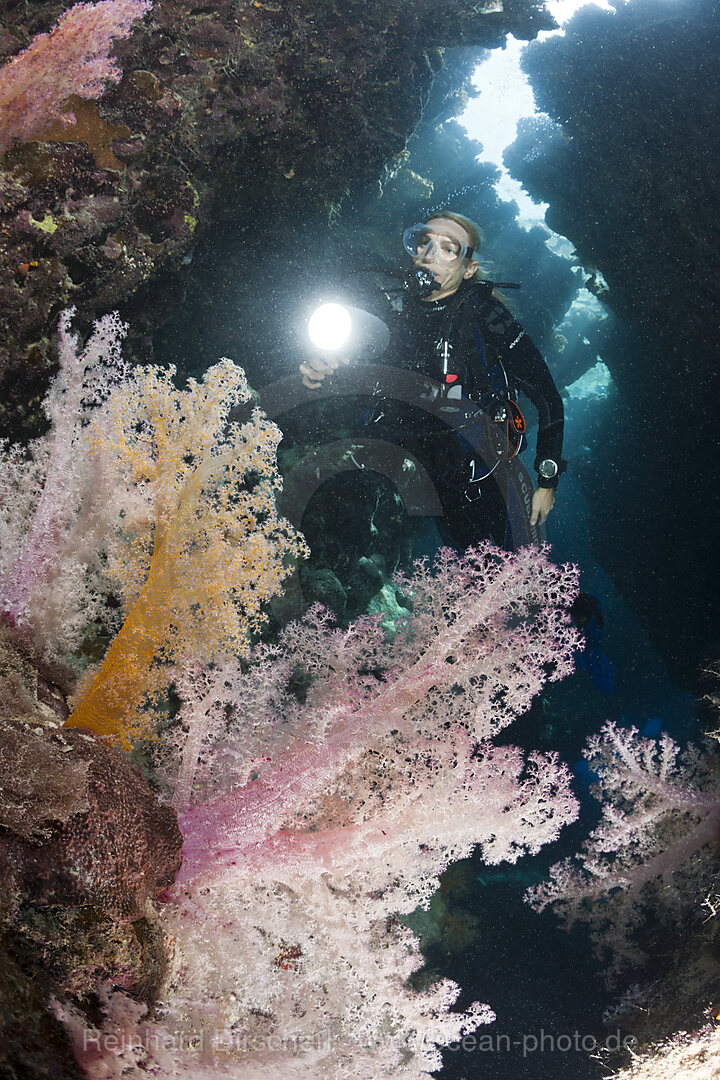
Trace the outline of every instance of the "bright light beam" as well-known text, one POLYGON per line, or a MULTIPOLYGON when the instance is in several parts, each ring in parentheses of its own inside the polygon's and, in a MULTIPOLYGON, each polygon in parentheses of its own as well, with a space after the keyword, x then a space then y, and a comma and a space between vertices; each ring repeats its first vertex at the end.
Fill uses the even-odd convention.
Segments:
POLYGON ((337 303, 327 303, 317 308, 310 318, 308 325, 308 333, 311 341, 316 347, 325 351, 333 351, 341 348, 348 340, 352 327, 351 315, 347 308, 337 303))

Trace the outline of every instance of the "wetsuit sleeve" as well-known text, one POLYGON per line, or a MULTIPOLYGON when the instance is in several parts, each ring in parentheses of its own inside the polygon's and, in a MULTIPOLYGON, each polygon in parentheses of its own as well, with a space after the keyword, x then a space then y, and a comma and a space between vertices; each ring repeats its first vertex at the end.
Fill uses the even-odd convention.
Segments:
POLYGON ((562 457, 564 426, 564 406, 551 374, 544 359, 530 338, 526 335, 519 344, 518 351, 511 364, 512 378, 517 386, 530 400, 538 412, 537 461, 550 458, 560 464, 562 457))
MULTIPOLYGON (((479 314, 479 330, 492 354, 501 360, 506 370, 511 388, 521 390, 529 399, 538 412, 538 433, 535 465, 546 458, 551 458, 562 467, 562 452, 564 425, 564 409, 562 400, 548 367, 540 352, 522 327, 499 300, 493 298, 479 314)), ((541 481, 542 486, 557 486, 557 477, 554 482, 541 481)))

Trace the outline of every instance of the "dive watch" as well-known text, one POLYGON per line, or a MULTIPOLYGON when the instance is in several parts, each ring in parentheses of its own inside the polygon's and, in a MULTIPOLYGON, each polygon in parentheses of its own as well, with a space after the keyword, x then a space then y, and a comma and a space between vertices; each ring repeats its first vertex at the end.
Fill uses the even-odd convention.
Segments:
POLYGON ((559 470, 558 463, 552 459, 546 458, 539 463, 537 470, 539 477, 548 480, 553 480, 558 476, 559 470))
POLYGON ((535 462, 535 467, 538 474, 538 486, 543 487, 556 488, 559 480, 559 475, 565 471, 567 464, 562 458, 559 462, 551 458, 546 458, 535 462))

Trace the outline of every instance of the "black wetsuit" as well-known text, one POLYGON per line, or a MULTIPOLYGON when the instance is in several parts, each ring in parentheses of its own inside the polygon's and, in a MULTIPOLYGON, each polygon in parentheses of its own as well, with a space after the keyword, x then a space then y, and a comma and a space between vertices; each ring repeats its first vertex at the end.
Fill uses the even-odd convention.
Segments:
POLYGON ((562 455, 564 413, 562 401, 549 370, 540 352, 500 299, 493 295, 492 286, 482 282, 469 282, 462 285, 452 296, 438 302, 427 302, 409 295, 395 319, 394 347, 390 351, 389 362, 418 371, 442 381, 442 342, 449 340, 450 363, 467 395, 477 401, 488 400, 493 393, 502 394, 504 381, 498 364, 504 368, 510 390, 523 392, 537 410, 539 424, 536 459, 550 458, 560 463, 562 455))
MULTIPOLYGON (((490 408, 493 403, 521 390, 537 410, 539 424, 535 465, 547 458, 562 463, 563 403, 545 361, 536 346, 486 282, 464 282, 453 296, 429 303, 408 290, 387 290, 384 301, 378 292, 364 292, 363 305, 375 310, 391 328, 391 343, 381 363, 406 370, 442 386, 449 378, 462 388, 463 397, 490 408)), ((483 448, 472 424, 457 423, 449 409, 447 422, 441 412, 389 396, 364 413, 365 433, 401 446, 418 459, 431 477, 445 513, 439 525, 446 538, 461 548, 490 536, 498 543, 514 547, 518 540, 508 535, 506 505, 508 495, 499 470, 477 484, 470 484, 471 472, 482 472, 483 448)), ((540 485, 554 487, 558 481, 541 481, 540 485)))

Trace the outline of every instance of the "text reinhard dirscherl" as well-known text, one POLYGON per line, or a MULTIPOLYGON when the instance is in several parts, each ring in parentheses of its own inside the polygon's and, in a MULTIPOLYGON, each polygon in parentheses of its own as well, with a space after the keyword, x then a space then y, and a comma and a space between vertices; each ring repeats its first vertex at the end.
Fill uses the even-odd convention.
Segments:
MULTIPOLYGON (((233 1053, 279 1052, 299 1055, 304 1051, 331 1051, 335 1040, 329 1033, 307 1034, 289 1038, 278 1035, 251 1035, 226 1029, 214 1031, 171 1032, 149 1027, 143 1031, 112 1033, 86 1029, 83 1034, 83 1049, 115 1054, 130 1053, 141 1059, 161 1052, 180 1053, 233 1053)), ((579 1052, 590 1054, 600 1051, 615 1052, 634 1049, 638 1043, 633 1035, 623 1035, 619 1029, 599 1040, 595 1035, 576 1031, 558 1034, 542 1030, 515 1034, 484 1032, 470 1033, 445 1048, 447 1052, 520 1053, 523 1058, 539 1053, 558 1053, 579 1052)))

